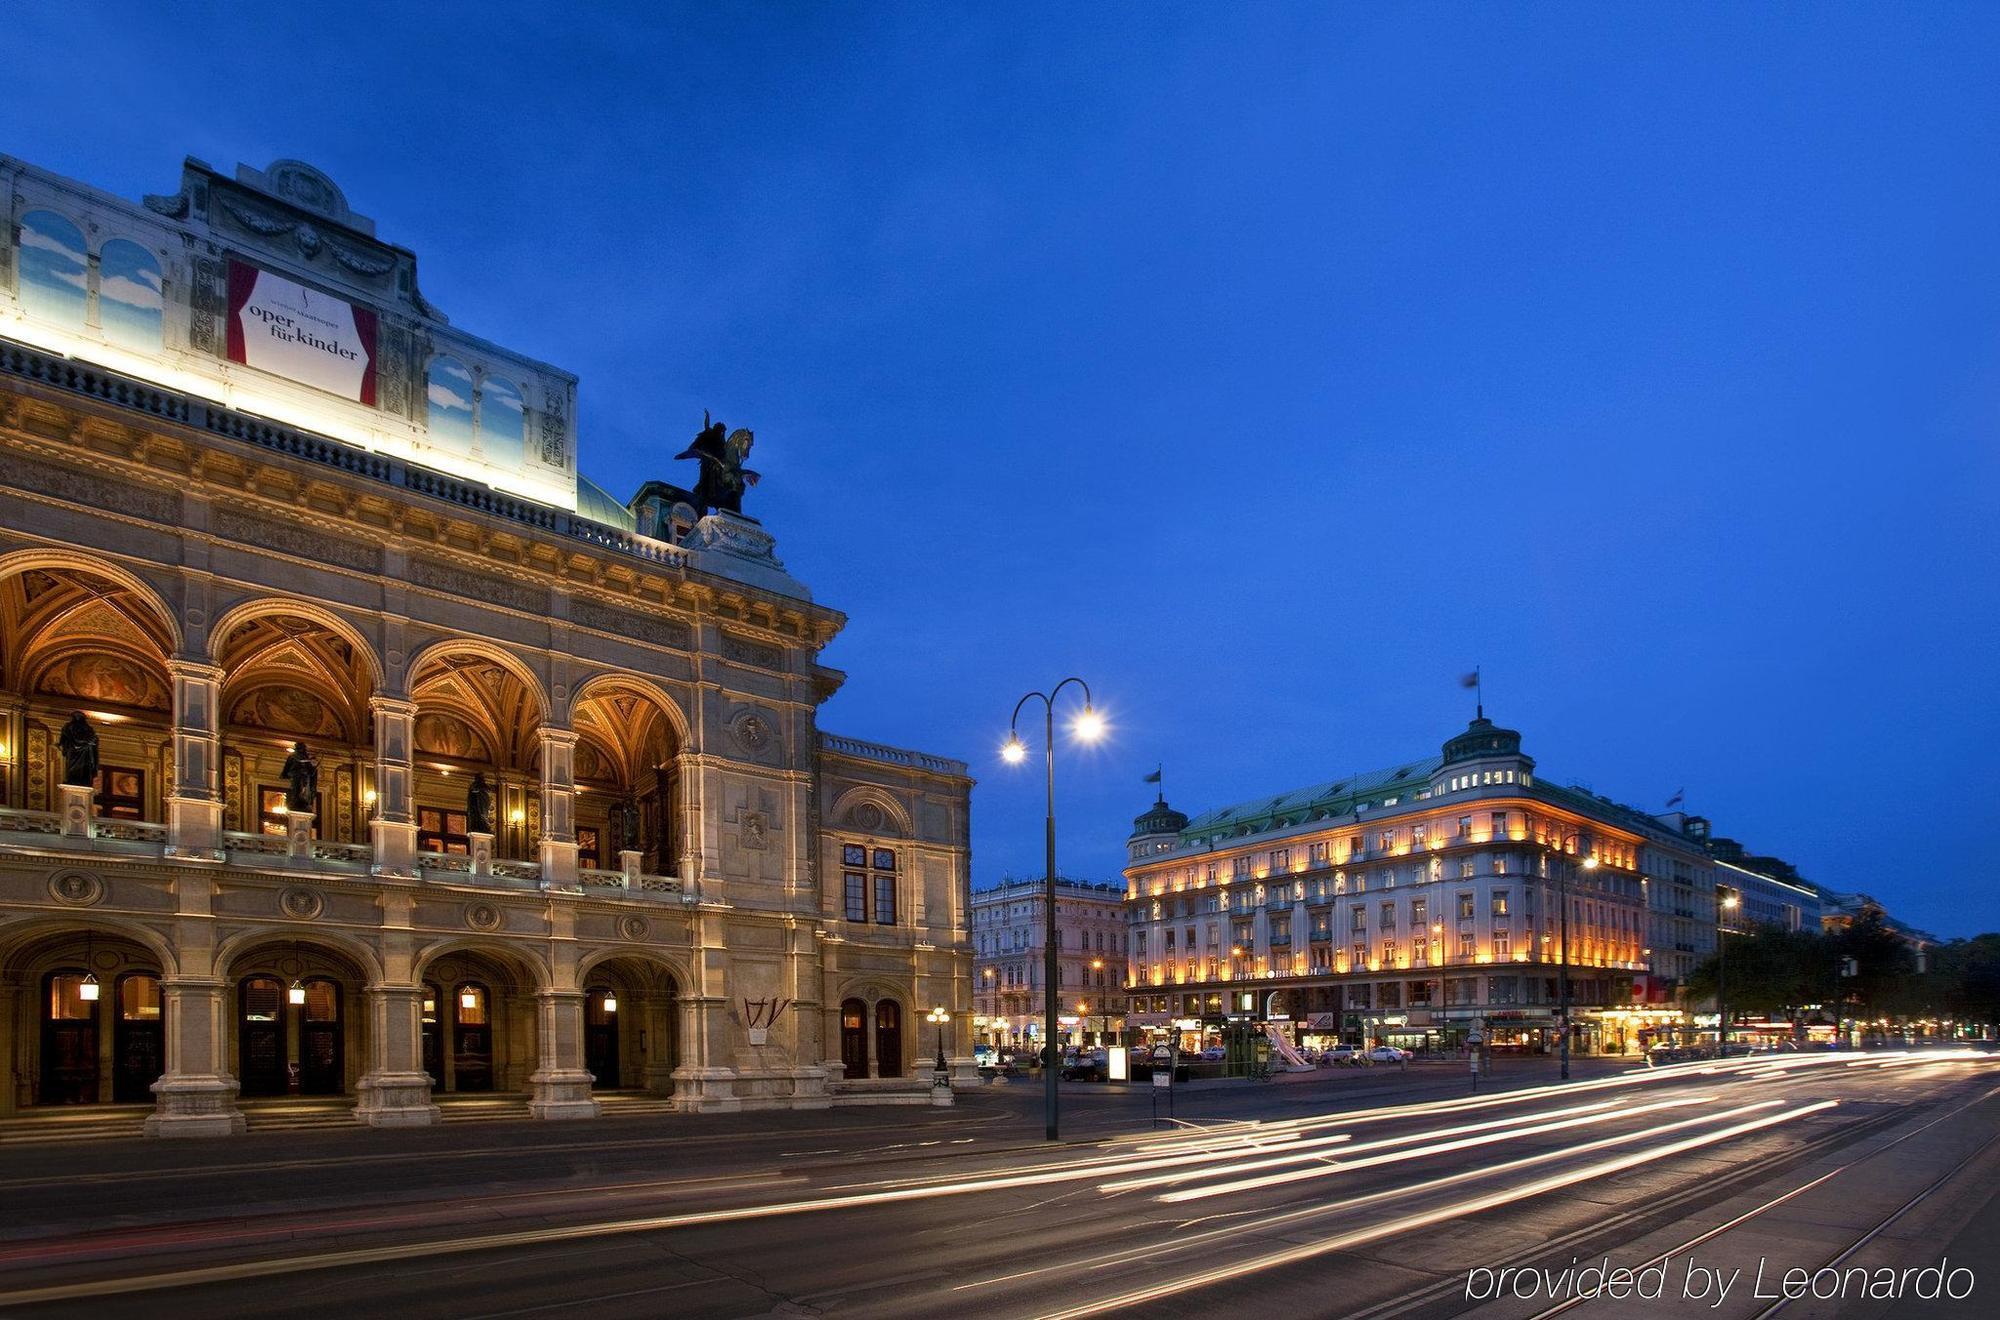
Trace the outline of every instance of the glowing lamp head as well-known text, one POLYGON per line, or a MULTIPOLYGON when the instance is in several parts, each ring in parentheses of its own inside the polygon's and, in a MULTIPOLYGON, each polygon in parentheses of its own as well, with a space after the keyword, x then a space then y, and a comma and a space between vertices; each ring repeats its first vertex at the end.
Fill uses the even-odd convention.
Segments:
POLYGON ((1722 906, 1726 909, 1733 910, 1739 906, 1739 898, 1732 894, 1725 897, 1722 901, 1722 906))
POLYGON ((1078 739, 1085 742, 1097 742, 1105 735, 1106 727, 1103 717, 1090 706, 1086 706, 1073 722, 1072 731, 1078 739))
POLYGON ((1584 870, 1593 870, 1599 867, 1599 860, 1595 855, 1585 858, 1582 864, 1584 870))
POLYGON ((616 1014, 618 1005, 615 993, 607 990, 603 996, 602 1003, 603 1011, 608 1014, 616 1014))
POLYGON ((289 1002, 294 1005, 303 1005, 306 1001, 306 990, 301 979, 295 979, 291 984, 288 991, 289 1002))
POLYGON ((1019 764, 1026 758, 1027 748, 1017 736, 1011 735, 1002 746, 1001 753, 1003 760, 1010 764, 1019 764))
POLYGON ((94 974, 87 972, 78 988, 78 996, 81 1001, 88 1002, 96 1002, 100 996, 100 985, 94 974))
POLYGON ((478 992, 470 986, 462 989, 459 998, 461 1008, 468 1010, 477 1009, 479 1001, 478 992))

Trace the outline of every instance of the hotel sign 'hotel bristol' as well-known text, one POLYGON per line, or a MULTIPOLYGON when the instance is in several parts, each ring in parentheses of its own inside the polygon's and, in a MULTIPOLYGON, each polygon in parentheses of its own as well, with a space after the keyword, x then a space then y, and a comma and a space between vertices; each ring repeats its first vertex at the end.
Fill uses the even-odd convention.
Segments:
POLYGON ((457 1094, 486 1092, 539 1117, 580 1117, 648 1093, 688 1110, 927 1100, 928 1010, 952 1009, 963 1069, 970 1002, 967 843, 970 781, 961 762, 822 733, 817 711, 844 679, 817 659, 845 622, 785 571, 764 528, 737 512, 751 433, 703 425, 696 492, 655 480, 625 505, 577 474, 577 378, 454 327, 420 291, 415 254, 382 240, 323 173, 293 161, 227 175, 189 160, 178 191, 132 203, 0 156, 0 1070, 0 1119, 99 1105, 156 1135, 229 1133, 286 1096, 345 1097, 369 1124, 429 1124, 457 1094))

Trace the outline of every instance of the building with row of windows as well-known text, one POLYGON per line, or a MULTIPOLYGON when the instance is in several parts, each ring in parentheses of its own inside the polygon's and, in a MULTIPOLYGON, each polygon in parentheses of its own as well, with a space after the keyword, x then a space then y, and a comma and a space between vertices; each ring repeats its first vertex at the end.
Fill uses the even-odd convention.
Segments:
POLYGON ((668 1096, 675 1108, 799 1107, 925 1097, 913 1074, 930 1052, 925 1013, 952 1009, 955 1057, 970 1058, 969 778, 963 762, 826 733, 818 717, 845 677, 819 658, 846 622, 787 572, 755 519, 691 509, 687 491, 655 481, 624 505, 577 475, 577 378, 452 325, 422 293, 414 253, 381 239, 326 175, 297 161, 227 174, 189 160, 177 191, 135 203, 0 156, 0 1116, 88 1103, 152 1106, 144 1128, 161 1135, 242 1131, 242 1096, 345 1095, 369 1124, 426 1124, 456 1092, 505 1093, 538 1117, 589 1117, 609 1091, 668 1096), (96 740, 95 771, 73 785, 67 728, 78 714, 96 740))
POLYGON ((1457 1045, 1477 1029, 1495 1049, 1548 1050, 1560 1037, 1561 982, 1568 979, 1574 1049, 1626 1053, 1681 1025, 1677 983, 1716 949, 1719 885, 1741 893, 1759 917, 1795 928, 1818 921, 1817 891, 1718 858, 1697 818, 1657 817, 1542 778, 1516 732, 1497 727, 1482 714, 1433 757, 1187 817, 1160 799, 1134 822, 1127 869, 1129 1021, 1136 1030, 1178 1035, 1184 1047, 1208 1042, 1231 1020, 1279 1021, 1304 1044, 1366 1039, 1416 1046, 1457 1045))
MULTIPOLYGON (((978 1043, 1000 1049, 1034 1048, 1043 1033, 1045 1008, 1046 880, 1008 878, 989 888, 974 891, 971 902, 974 963, 974 1032, 978 1043)), ((1056 906, 1058 1043, 1099 1044, 1119 1040, 1124 1029, 1125 1005, 1124 979, 1129 950, 1124 887, 1058 877, 1056 906)))

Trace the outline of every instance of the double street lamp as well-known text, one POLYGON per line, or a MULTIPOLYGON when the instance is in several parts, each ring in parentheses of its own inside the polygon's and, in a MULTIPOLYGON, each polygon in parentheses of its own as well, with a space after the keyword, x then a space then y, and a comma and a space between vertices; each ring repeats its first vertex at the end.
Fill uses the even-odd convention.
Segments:
POLYGON ((1032 700, 1041 700, 1045 711, 1045 768, 1046 802, 1045 825, 1046 865, 1045 889, 1044 1028, 1045 1118, 1046 1140, 1058 1140, 1058 1074, 1056 1045, 1058 1006, 1058 950, 1054 790, 1054 707, 1056 699, 1073 683, 1081 692, 1084 705, 1072 723, 1072 733, 1086 744, 1103 738, 1105 721, 1093 708, 1088 684, 1073 675, 1062 680, 1046 693, 1035 691, 1021 697, 1010 719, 1010 735, 1001 750, 1004 761, 1018 765, 1025 760, 1029 750, 1019 734, 1019 720, 1022 709, 1032 700))
POLYGON ((937 1033, 937 1046, 935 1062, 935 1070, 940 1076, 949 1072, 943 1039, 943 1026, 951 1019, 949 1011, 940 1006, 932 1009, 927 1016, 927 1020, 936 1026, 937 1033))

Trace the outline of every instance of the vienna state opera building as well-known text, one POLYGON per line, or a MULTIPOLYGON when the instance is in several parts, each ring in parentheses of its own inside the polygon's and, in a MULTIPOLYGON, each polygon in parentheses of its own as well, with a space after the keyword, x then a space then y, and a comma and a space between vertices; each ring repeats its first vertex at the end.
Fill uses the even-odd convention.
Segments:
MULTIPOLYGON (((176 190, 136 204, 0 155, 0 966, 0 1123, 100 1114, 156 1136, 228 1134, 308 1102, 372 1125, 430 1125, 453 1105, 548 1118, 590 1117, 611 1106, 696 1111, 932 1101, 930 1010, 947 1008, 957 1074, 970 1073, 969 779, 963 762, 824 733, 817 712, 844 680, 818 658, 846 621, 787 573, 762 525, 738 510, 752 435, 703 425, 694 490, 654 480, 623 504, 577 474, 578 377, 460 329, 426 299, 413 252, 383 239, 325 174, 293 160, 227 174, 190 159, 176 190)), ((664 460, 696 432, 652 440, 664 460)))

